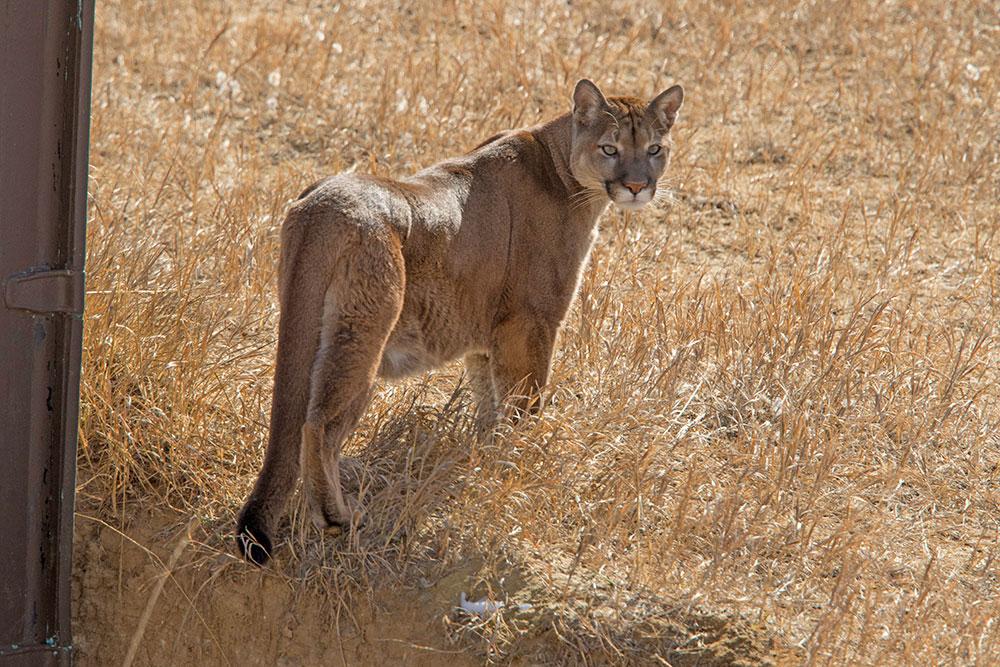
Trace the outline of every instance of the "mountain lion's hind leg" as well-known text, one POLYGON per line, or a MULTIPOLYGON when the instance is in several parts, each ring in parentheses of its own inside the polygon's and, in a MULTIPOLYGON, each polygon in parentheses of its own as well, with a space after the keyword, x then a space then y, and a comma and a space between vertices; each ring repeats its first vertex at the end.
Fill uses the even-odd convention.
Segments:
POLYGON ((321 342, 313 365, 308 409, 302 430, 301 465, 305 494, 313 523, 321 530, 336 525, 347 526, 360 520, 360 510, 356 499, 344 496, 340 478, 340 452, 343 443, 354 429, 368 404, 371 389, 388 338, 399 316, 404 296, 404 264, 398 240, 387 232, 383 234, 362 232, 358 245, 352 244, 351 252, 342 253, 343 263, 330 285, 324 304, 321 342))
POLYGON ((306 422, 303 427, 301 452, 304 486, 311 520, 318 529, 324 530, 333 526, 349 527, 352 522, 357 523, 362 518, 359 500, 344 493, 341 477, 341 447, 359 421, 369 401, 370 393, 366 391, 353 400, 338 416, 323 427, 318 426, 318 421, 306 422))

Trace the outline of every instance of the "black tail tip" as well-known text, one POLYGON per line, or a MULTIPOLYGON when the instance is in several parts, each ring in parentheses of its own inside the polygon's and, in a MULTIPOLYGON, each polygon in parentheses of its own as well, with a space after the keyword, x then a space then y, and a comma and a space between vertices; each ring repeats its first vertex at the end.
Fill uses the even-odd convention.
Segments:
POLYGON ((236 543, 240 554, 245 560, 258 566, 263 566, 270 558, 272 551, 272 543, 265 530, 251 519, 241 518, 237 525, 236 543))

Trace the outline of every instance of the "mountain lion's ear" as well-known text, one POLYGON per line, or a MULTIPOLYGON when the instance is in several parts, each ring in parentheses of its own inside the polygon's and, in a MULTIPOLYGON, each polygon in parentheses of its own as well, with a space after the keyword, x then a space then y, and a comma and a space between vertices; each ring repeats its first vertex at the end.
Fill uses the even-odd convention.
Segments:
POLYGON ((684 96, 683 88, 678 85, 674 85, 656 96, 648 105, 647 112, 660 122, 664 131, 669 130, 675 122, 678 111, 682 105, 684 96))
POLYGON ((601 111, 606 108, 607 102, 604 96, 596 85, 588 79, 581 79, 575 86, 573 97, 574 108, 573 113, 575 119, 582 123, 587 124, 596 120, 601 111))

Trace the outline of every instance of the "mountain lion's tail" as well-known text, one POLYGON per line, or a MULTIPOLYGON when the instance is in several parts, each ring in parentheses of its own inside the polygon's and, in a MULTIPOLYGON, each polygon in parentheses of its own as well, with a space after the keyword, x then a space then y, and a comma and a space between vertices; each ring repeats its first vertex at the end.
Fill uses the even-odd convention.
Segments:
POLYGON ((271 534, 298 479, 301 431, 308 405, 311 368, 319 346, 325 295, 333 272, 333 253, 325 253, 323 240, 313 238, 321 225, 306 209, 292 208, 281 229, 281 252, 279 268, 279 302, 280 312, 278 340, 268 443, 262 470, 251 493, 240 514, 237 525, 237 543, 242 556, 259 565, 267 561, 272 549, 271 534))

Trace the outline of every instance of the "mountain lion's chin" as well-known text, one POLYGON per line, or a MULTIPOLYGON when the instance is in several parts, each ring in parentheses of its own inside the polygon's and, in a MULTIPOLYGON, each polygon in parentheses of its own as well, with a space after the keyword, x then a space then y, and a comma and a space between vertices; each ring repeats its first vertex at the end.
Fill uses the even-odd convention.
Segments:
POLYGON ((614 205, 621 209, 629 211, 636 211, 641 209, 648 205, 649 201, 642 202, 638 201, 627 201, 623 202, 613 201, 614 205))

